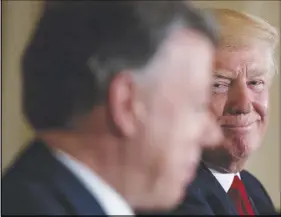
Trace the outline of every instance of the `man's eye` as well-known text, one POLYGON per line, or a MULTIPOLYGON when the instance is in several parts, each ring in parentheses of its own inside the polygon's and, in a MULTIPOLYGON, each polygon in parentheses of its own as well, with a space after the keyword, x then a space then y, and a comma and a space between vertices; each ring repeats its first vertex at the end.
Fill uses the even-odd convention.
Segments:
POLYGON ((229 88, 229 84, 223 83, 214 83, 212 89, 213 89, 213 93, 225 93, 227 92, 229 88))
POLYGON ((264 88, 265 83, 261 80, 252 80, 254 81, 249 81, 248 84, 249 87, 250 85, 250 88, 254 90, 259 91, 263 90, 264 88))

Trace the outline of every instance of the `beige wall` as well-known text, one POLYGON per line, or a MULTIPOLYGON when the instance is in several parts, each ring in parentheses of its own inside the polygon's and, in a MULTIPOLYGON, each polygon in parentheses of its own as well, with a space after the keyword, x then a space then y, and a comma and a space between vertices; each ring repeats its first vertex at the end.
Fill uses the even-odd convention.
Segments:
POLYGON ((2 62, 2 77, 3 81, 2 96, 2 107, 3 111, 2 120, 2 147, 3 155, 2 153, 3 162, 2 166, 4 169, 13 157, 23 145, 24 142, 31 136, 31 132, 28 127, 24 122, 20 106, 20 88, 19 63, 24 47, 28 39, 35 22, 39 14, 41 1, 3 1, 2 4, 2 53, 3 57, 2 62))
MULTIPOLYGON (((3 168, 7 167, 11 160, 27 140, 31 137, 32 133, 24 121, 20 109, 20 89, 19 66, 19 61, 25 44, 29 37, 30 33, 39 14, 42 1, 7 1, 2 4, 3 10, 2 22, 3 28, 2 34, 3 58, 3 78, 3 96, 3 114, 2 118, 3 124, 2 144, 3 156, 3 168)), ((280 117, 279 118, 280 104, 279 75, 277 75, 271 91, 271 113, 269 129, 262 148, 252 157, 248 163, 247 168, 257 176, 265 186, 277 207, 280 208, 280 140, 279 135, 280 127, 279 123, 280 117)), ((197 6, 204 7, 220 7, 229 8, 246 11, 264 18, 274 25, 280 27, 280 9, 281 5, 280 1, 193 1, 197 6)))

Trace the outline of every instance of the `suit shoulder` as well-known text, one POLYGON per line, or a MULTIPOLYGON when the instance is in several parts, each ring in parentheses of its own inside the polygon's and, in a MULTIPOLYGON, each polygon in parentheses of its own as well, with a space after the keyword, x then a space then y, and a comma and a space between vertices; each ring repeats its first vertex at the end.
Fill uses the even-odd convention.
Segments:
POLYGON ((209 188, 208 190, 211 180, 212 182, 212 177, 210 173, 201 164, 198 168, 196 177, 195 178, 191 184, 187 187, 186 194, 181 204, 174 210, 172 214, 179 215, 214 215, 214 213, 207 200, 207 199, 209 192, 209 188))
POLYGON ((254 176, 256 175, 254 175, 250 172, 246 170, 242 170, 241 172, 241 176, 247 179, 251 179, 251 180, 260 184, 262 183, 258 180, 258 178, 254 176))
POLYGON ((262 183, 261 183, 257 177, 250 172, 246 170, 243 170, 241 173, 242 180, 243 178, 247 184, 248 183, 250 184, 251 182, 251 185, 258 185, 263 191, 267 193, 267 192, 264 187, 262 183))
POLYGON ((272 207, 274 206, 272 201, 267 191, 263 185, 258 179, 258 178, 248 171, 247 170, 243 170, 241 173, 241 176, 244 181, 244 182, 248 187, 251 186, 251 188, 254 188, 253 192, 257 193, 256 194, 260 193, 260 194, 264 195, 264 196, 272 207))
POLYGON ((209 182, 211 178, 212 180, 212 175, 202 164, 198 167, 196 176, 192 183, 189 185, 188 189, 193 189, 193 190, 205 188, 206 186, 206 182, 210 183, 209 182))
POLYGON ((42 175, 39 170, 43 171, 44 167, 44 162, 35 159, 43 156, 38 154, 38 152, 34 152, 32 147, 27 147, 21 151, 16 159, 5 172, 2 178, 2 210, 3 214, 9 214, 13 215, 22 214, 29 215, 38 214, 54 214, 58 213, 65 214, 64 210, 59 202, 54 190, 47 177, 42 175))
POLYGON ((64 209, 60 204, 53 192, 47 185, 42 182, 38 180, 27 178, 17 178, 10 176, 8 176, 2 179, 2 213, 8 215, 15 215, 19 214, 30 215, 39 215, 62 214, 66 214, 64 209))

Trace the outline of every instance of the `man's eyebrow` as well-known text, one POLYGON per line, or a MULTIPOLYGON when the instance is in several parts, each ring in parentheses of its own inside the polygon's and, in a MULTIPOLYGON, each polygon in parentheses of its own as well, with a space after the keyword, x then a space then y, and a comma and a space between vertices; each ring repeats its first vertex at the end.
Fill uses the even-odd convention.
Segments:
POLYGON ((254 77, 263 76, 269 73, 268 71, 264 70, 249 70, 247 73, 247 77, 254 77))
MULTIPOLYGON (((213 77, 218 78, 232 80, 236 78, 237 74, 237 73, 231 71, 221 70, 217 70, 219 71, 214 71, 213 76, 213 77)), ((247 71, 247 78, 257 77, 266 75, 269 72, 265 70, 263 70, 251 69, 247 71)))
POLYGON ((227 79, 230 80, 235 78, 236 77, 236 73, 230 71, 222 70, 216 70, 218 71, 214 71, 213 76, 217 78, 227 79))
POLYGON ((214 74, 213 77, 217 78, 226 79, 230 80, 233 79, 233 78, 226 76, 218 74, 214 74))

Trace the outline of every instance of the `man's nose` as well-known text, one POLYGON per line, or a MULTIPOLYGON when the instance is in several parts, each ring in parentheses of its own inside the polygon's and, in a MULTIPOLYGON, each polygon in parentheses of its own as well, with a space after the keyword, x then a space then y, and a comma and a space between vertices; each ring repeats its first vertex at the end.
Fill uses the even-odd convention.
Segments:
POLYGON ((235 115, 247 114, 251 112, 253 108, 252 107, 251 101, 250 98, 250 93, 246 83, 241 83, 243 82, 232 85, 232 88, 229 93, 228 97, 228 101, 226 105, 226 113, 230 114, 235 115))
POLYGON ((209 113, 208 116, 206 124, 204 130, 202 134, 202 143, 201 143, 204 148, 211 148, 215 147, 220 144, 220 143, 223 139, 223 135, 222 131, 215 118, 213 114, 209 113))

